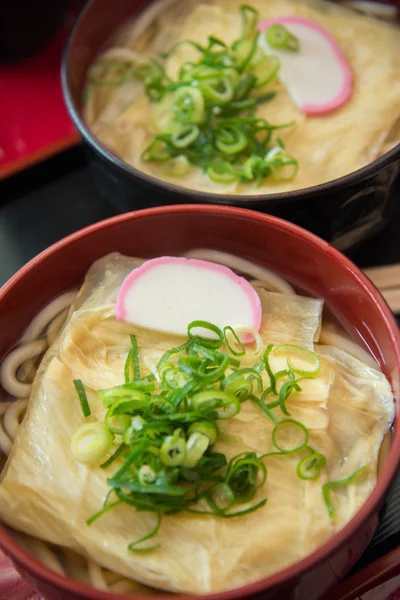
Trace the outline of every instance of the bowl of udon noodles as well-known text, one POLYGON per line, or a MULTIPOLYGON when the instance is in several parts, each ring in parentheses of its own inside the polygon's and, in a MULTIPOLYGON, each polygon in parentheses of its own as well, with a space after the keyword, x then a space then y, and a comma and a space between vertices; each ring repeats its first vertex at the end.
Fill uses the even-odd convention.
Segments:
POLYGON ((88 146, 98 187, 119 212, 174 202, 219 203, 251 208, 279 216, 303 226, 343 250, 380 229, 389 217, 393 199, 390 193, 399 172, 400 158, 400 70, 399 66, 400 36, 394 5, 354 0, 339 4, 324 0, 255 0, 246 4, 238 0, 160 0, 156 2, 115 1, 93 0, 86 5, 72 33, 65 54, 62 71, 64 95, 69 112, 88 146))
POLYGON ((393 316, 377 289, 357 267, 325 241, 291 223, 272 216, 236 207, 177 205, 119 215, 74 233, 41 253, 11 278, 0 291, 1 424, 0 546, 26 578, 49 600, 138 600, 148 596, 229 600, 260 595, 267 599, 320 598, 352 568, 372 538, 386 494, 400 463, 400 436, 396 411, 400 377, 399 333, 393 316))

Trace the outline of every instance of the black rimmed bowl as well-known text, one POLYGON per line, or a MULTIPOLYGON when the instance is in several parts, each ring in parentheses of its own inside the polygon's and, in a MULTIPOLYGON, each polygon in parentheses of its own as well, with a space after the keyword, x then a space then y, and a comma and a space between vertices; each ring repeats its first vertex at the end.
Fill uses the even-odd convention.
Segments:
POLYGON ((91 0, 83 10, 71 34, 64 56, 62 67, 62 81, 64 97, 71 117, 82 136, 93 159, 91 163, 99 191, 108 198, 117 212, 126 212, 134 209, 189 201, 193 203, 230 205, 248 208, 278 216, 302 226, 330 242, 340 249, 345 250, 382 229, 389 219, 395 198, 393 193, 394 185, 400 173, 400 144, 380 158, 350 174, 330 182, 300 190, 275 194, 261 194, 257 196, 223 195, 191 190, 165 182, 144 173, 126 163, 101 144, 86 126, 82 116, 82 101, 87 72, 94 59, 126 21, 136 17, 152 0, 91 0))

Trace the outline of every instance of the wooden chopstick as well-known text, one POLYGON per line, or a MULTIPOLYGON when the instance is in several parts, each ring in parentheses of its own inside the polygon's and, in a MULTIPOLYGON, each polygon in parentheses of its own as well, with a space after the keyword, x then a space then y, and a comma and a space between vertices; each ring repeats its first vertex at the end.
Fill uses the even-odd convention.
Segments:
POLYGON ((380 291, 394 313, 400 313, 400 264, 394 264, 392 265, 388 265, 364 269, 364 273, 367 275, 380 291))

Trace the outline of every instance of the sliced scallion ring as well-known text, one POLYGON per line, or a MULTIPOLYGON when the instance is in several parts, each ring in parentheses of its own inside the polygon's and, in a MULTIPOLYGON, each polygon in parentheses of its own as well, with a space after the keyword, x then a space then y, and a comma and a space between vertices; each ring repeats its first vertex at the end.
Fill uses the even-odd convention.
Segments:
POLYGON ((264 159, 265 165, 274 179, 278 181, 291 181, 296 175, 299 168, 298 161, 287 153, 286 151, 279 146, 276 146, 267 153, 264 159))
POLYGON ((317 375, 320 369, 320 357, 315 352, 294 344, 283 344, 276 347, 273 351, 273 355, 278 356, 286 356, 288 367, 295 373, 307 377, 313 377, 317 375))
POLYGON ((302 459, 297 466, 296 472, 299 478, 305 480, 313 480, 317 478, 322 470, 326 464, 326 458, 320 453, 313 452, 302 459))
POLYGON ((197 431, 190 435, 186 443, 186 454, 183 462, 183 466, 190 469, 194 468, 197 464, 207 449, 210 443, 209 437, 197 431))
POLYGON ((260 393, 262 389, 262 379, 259 373, 251 368, 242 368, 232 373, 221 382, 221 389, 226 392, 234 395, 242 402, 248 399, 253 394, 253 382, 256 381, 258 390, 260 393))
POLYGON ((167 436, 164 441, 160 449, 160 460, 167 466, 173 467, 183 465, 186 455, 186 443, 185 439, 181 437, 178 430, 171 436, 167 436))
POLYGON ((235 331, 237 335, 243 344, 246 344, 246 352, 244 356, 247 359, 253 359, 259 357, 262 351, 263 347, 263 343, 262 339, 260 335, 254 328, 248 326, 240 325, 235 327, 235 331))
POLYGON ((233 506, 235 502, 235 496, 230 487, 227 483, 219 483, 212 491, 210 497, 212 508, 216 507, 218 511, 224 512, 229 510, 233 506))
POLYGON ((185 148, 191 144, 195 141, 199 134, 199 129, 197 125, 191 124, 187 124, 180 127, 174 131, 171 135, 171 141, 174 146, 178 148, 185 148))
POLYGON ((88 464, 100 461, 109 451, 113 440, 113 436, 104 426, 99 423, 85 423, 78 428, 73 435, 71 441, 71 452, 78 462, 88 464))
POLYGON ((264 55, 255 62, 249 65, 249 72, 256 77, 256 82, 255 87, 259 88, 264 86, 275 78, 280 68, 280 60, 278 56, 274 55, 264 55))
POLYGON ((301 422, 291 419, 284 419, 276 424, 272 433, 272 440, 275 447, 283 453, 290 454, 298 452, 307 446, 309 434, 307 429, 301 422))
POLYGON ((210 164, 207 169, 207 174, 210 179, 218 183, 226 183, 224 184, 232 183, 239 179, 239 175, 234 169, 230 163, 226 162, 216 162, 210 164))
POLYGON ((226 326, 223 331, 224 331, 224 336, 226 345, 231 354, 235 356, 243 356, 246 351, 235 331, 231 326, 226 326), (234 341, 233 344, 230 340, 231 336, 234 341), (234 346, 236 342, 237 346, 234 346))
POLYGON ((215 423, 211 421, 207 421, 196 421, 191 424, 188 430, 188 434, 189 436, 195 433, 199 433, 208 437, 210 445, 213 445, 217 439, 218 431, 217 427, 215 423))
POLYGON ((200 80, 199 87, 204 97, 217 105, 222 105, 226 104, 232 100, 234 95, 234 88, 231 77, 222 76, 217 78, 200 80))
POLYGON ((191 341, 195 343, 211 349, 218 349, 222 344, 224 339, 224 335, 221 329, 215 325, 207 321, 200 320, 196 320, 191 322, 188 326, 188 336, 191 341), (193 334, 193 329, 198 328, 207 330, 212 332, 217 339, 207 339, 201 336, 202 335, 193 334))
POLYGON ((170 150, 166 141, 156 136, 151 143, 145 150, 142 155, 142 160, 145 162, 155 161, 156 162, 163 162, 169 160, 171 156, 170 150))
POLYGON ((197 393, 192 398, 192 406, 195 411, 215 411, 219 419, 227 419, 236 415, 240 410, 240 404, 238 398, 231 394, 225 392, 212 389, 197 393))
POLYGON ((265 35, 267 41, 269 45, 273 48, 283 50, 289 50, 295 52, 299 51, 300 45, 298 38, 294 35, 282 24, 278 23, 272 25, 266 30, 265 35))
POLYGON ((216 130, 215 143, 216 147, 223 153, 228 155, 241 153, 245 149, 249 142, 248 138, 243 131, 239 128, 229 124, 223 124, 216 130))
POLYGON ((175 114, 175 118, 182 123, 188 123, 199 124, 203 122, 205 114, 205 109, 204 98, 201 92, 198 88, 187 86, 178 88, 174 93, 172 100, 172 109, 175 114))
POLYGON ((113 414, 113 408, 110 408, 106 415, 105 420, 105 424, 111 433, 120 435, 124 434, 126 430, 130 427, 131 423, 131 418, 127 415, 118 415, 113 414))

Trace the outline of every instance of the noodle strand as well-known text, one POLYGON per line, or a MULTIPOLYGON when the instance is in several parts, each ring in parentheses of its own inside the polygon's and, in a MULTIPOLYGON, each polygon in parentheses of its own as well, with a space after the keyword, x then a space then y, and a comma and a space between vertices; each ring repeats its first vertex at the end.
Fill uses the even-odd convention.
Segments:
POLYGON ((3 361, 0 368, 0 382, 3 388, 9 393, 14 396, 24 398, 29 397, 31 390, 31 384, 23 383, 17 379, 16 373, 21 365, 27 360, 38 356, 47 349, 47 342, 43 339, 32 341, 12 351, 3 361))
POLYGON ((11 403, 5 412, 4 417, 4 428, 10 439, 14 441, 21 421, 21 417, 25 411, 28 403, 28 399, 20 399, 11 403))
POLYGON ((206 260, 224 265, 234 270, 250 276, 268 286, 275 291, 286 294, 295 294, 294 288, 281 277, 277 275, 272 271, 247 260, 240 258, 229 253, 207 249, 200 248, 187 252, 184 256, 187 258, 194 258, 206 260))
POLYGON ((49 304, 41 311, 38 314, 32 321, 24 333, 19 342, 22 344, 29 342, 38 338, 40 335, 49 324, 61 311, 70 306, 77 290, 68 292, 58 297, 49 304))

